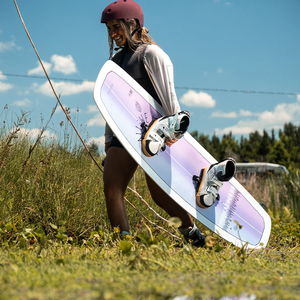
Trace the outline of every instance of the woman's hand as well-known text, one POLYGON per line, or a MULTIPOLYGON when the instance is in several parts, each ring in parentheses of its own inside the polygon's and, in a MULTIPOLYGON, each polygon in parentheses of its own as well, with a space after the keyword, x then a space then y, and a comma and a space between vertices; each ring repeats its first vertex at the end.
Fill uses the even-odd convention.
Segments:
POLYGON ((169 139, 165 142, 165 146, 166 145, 170 147, 171 146, 179 140, 175 139, 169 139))

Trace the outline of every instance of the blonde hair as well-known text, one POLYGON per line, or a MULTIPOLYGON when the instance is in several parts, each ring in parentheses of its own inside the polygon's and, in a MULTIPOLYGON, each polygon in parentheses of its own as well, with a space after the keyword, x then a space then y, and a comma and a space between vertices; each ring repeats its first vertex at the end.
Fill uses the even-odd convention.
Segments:
MULTIPOLYGON (((134 19, 127 21, 121 19, 117 21, 119 21, 122 29, 124 33, 128 45, 130 49, 135 50, 136 50, 139 45, 144 44, 153 44, 157 45, 157 44, 149 34, 149 30, 145 27, 140 27, 137 21, 134 19), (137 28, 132 31, 131 33, 132 28, 137 28), (133 35, 131 34, 134 33, 133 35)), ((114 47, 114 43, 109 34, 108 33, 109 53, 109 54, 110 59, 113 55, 114 47)))

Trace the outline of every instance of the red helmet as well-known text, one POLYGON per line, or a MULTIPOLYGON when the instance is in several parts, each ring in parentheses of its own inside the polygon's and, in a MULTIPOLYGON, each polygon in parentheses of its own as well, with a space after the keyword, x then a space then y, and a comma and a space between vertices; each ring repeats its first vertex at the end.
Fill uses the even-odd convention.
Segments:
POLYGON ((101 23, 105 23, 110 20, 117 19, 123 19, 127 21, 131 19, 137 19, 139 22, 139 24, 142 28, 144 25, 144 17, 143 12, 141 6, 134 1, 132 0, 118 0, 110 4, 103 10, 101 19, 101 23))

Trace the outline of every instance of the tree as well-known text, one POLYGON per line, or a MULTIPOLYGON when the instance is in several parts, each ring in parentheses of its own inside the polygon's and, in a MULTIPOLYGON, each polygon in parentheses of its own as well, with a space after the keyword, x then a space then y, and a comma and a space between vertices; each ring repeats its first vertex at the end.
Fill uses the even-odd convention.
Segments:
POLYGON ((275 163, 283 165, 287 167, 287 169, 290 165, 291 158, 290 154, 286 149, 282 141, 278 140, 280 141, 276 141, 274 145, 271 149, 267 156, 268 161, 272 163, 275 163))
POLYGON ((233 137, 231 132, 228 134, 223 135, 223 137, 221 143, 221 159, 223 159, 227 157, 231 157, 237 159, 238 161, 239 157, 238 152, 239 152, 239 148, 238 144, 234 138, 233 137))
POLYGON ((267 154, 268 154, 271 148, 272 144, 271 138, 270 137, 266 131, 264 129, 260 144, 258 145, 257 154, 257 160, 262 161, 266 161, 267 154))

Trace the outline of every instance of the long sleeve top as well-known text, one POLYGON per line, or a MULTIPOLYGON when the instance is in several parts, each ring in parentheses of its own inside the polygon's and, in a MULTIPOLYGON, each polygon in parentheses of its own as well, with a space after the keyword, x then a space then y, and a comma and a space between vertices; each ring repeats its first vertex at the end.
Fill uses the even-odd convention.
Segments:
MULTIPOLYGON (((155 91, 154 93, 158 98, 159 103, 161 104, 164 111, 165 115, 170 115, 180 111, 180 106, 175 91, 174 80, 173 65, 169 57, 159 46, 155 45, 143 45, 144 49, 141 51, 137 51, 139 47, 135 52, 130 55, 129 61, 132 60, 134 53, 138 53, 138 58, 137 62, 143 63, 144 70, 145 69, 155 91)), ((111 141, 114 135, 110 128, 106 123, 105 132, 105 144, 111 141)), ((123 66, 122 63, 124 59, 122 56, 122 50, 116 54, 113 58, 118 64, 126 70, 127 65, 123 66)), ((153 95, 153 91, 149 93, 153 95)), ((136 64, 136 61, 133 62, 136 64)))

